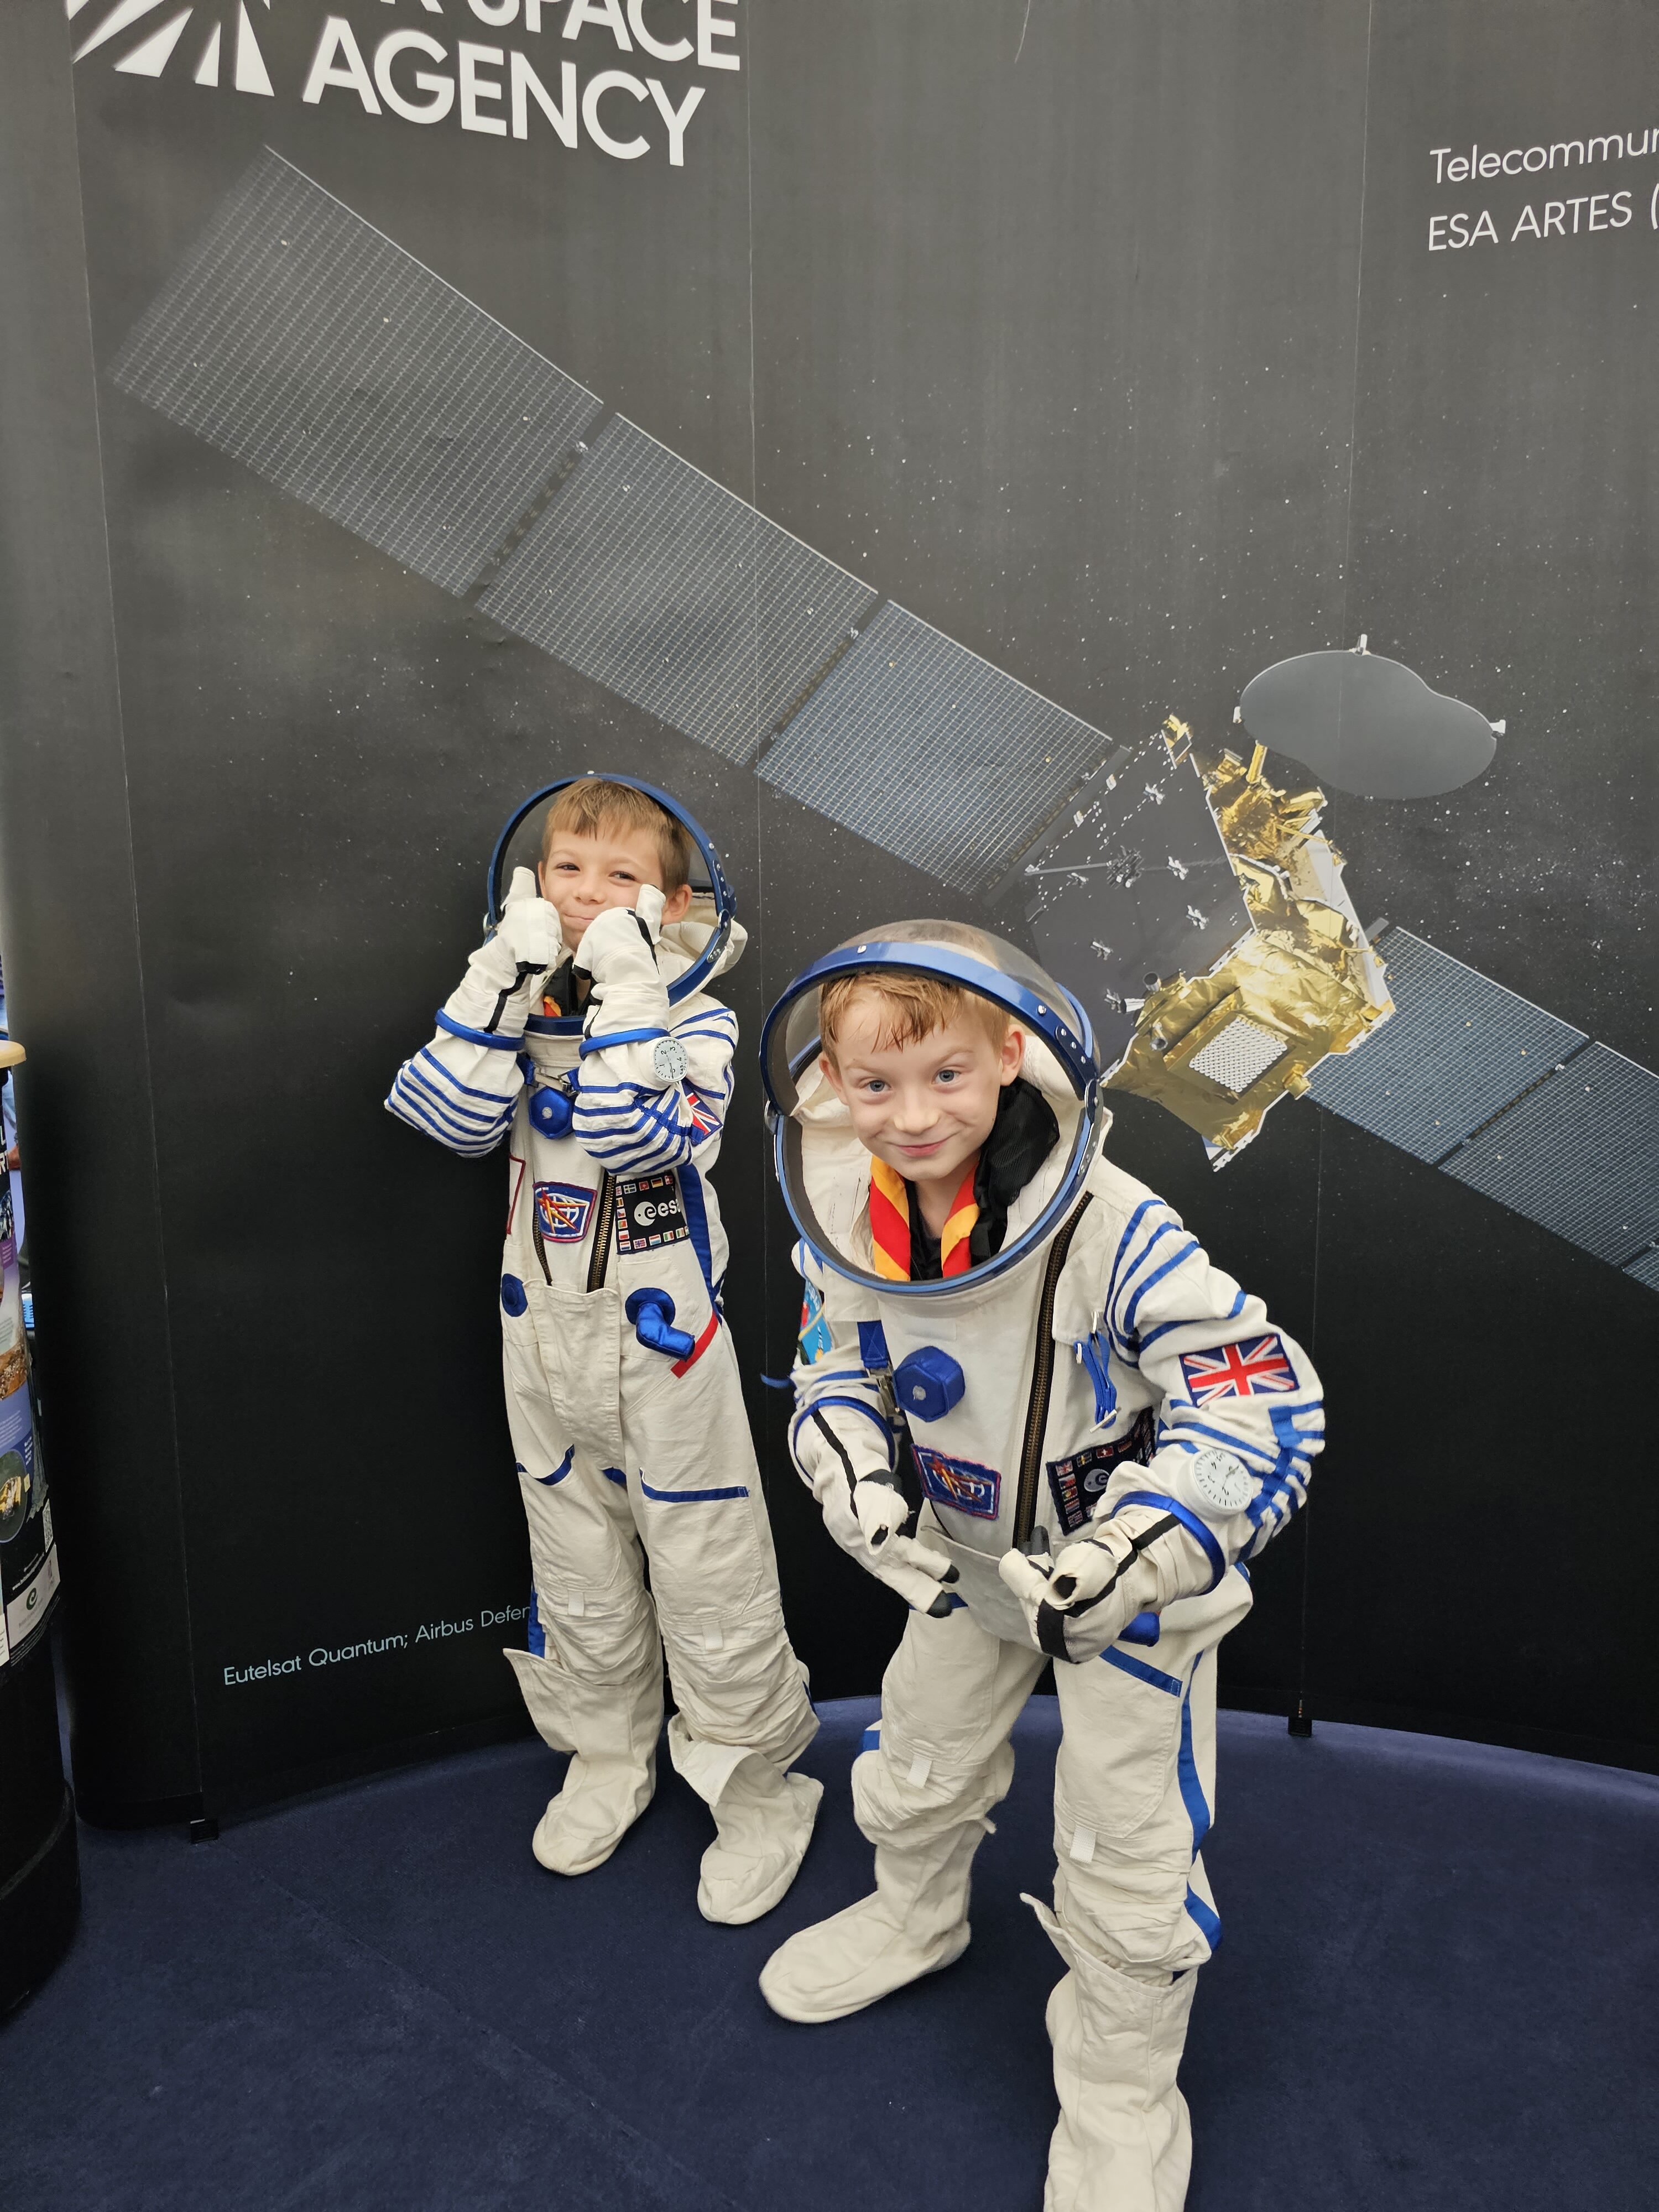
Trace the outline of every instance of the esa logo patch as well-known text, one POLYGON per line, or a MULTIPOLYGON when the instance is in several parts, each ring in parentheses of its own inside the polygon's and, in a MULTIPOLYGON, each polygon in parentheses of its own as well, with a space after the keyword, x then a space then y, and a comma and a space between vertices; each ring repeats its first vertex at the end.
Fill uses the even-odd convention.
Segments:
POLYGON ((1156 1422, 1150 1408, 1143 1412, 1128 1431, 1119 1439, 1094 1444, 1078 1453, 1047 1464, 1047 1474, 1058 1518, 1062 1532, 1069 1535, 1085 1524, 1118 1466, 1126 1462, 1149 1464, 1156 1446, 1156 1422))
POLYGON ((999 1471, 973 1462, 951 1458, 929 1447, 912 1442, 912 1449, 924 1492, 933 1503, 975 1517, 995 1520, 1000 1506, 1000 1477, 999 1471))
POLYGON ((580 1243, 586 1237, 595 1197, 594 1190, 554 1182, 537 1182, 533 1187, 538 1226, 544 1239, 560 1244, 580 1243))
POLYGON ((671 1170, 656 1175, 621 1181, 617 1184, 617 1223, 618 1250, 625 1254, 654 1249, 689 1237, 677 1174, 671 1170))

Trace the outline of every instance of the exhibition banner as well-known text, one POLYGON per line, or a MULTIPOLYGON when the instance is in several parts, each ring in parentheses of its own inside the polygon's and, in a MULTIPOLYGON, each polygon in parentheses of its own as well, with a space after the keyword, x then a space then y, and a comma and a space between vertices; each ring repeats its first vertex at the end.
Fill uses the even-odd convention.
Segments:
POLYGON ((26 1113, 76 1714, 94 1808, 228 1807, 520 1724, 503 1645, 524 1644, 531 1595, 495 1340, 506 1160, 457 1158, 381 1110, 480 935, 495 836, 532 790, 605 769, 671 789, 712 836, 750 942, 722 983, 744 1040, 717 1178, 732 1253, 725 1295, 762 1453, 792 1632, 821 1696, 874 1690, 902 1609, 833 1549, 787 1458, 781 1394, 800 1312, 752 1057, 765 1007, 811 958, 879 921, 933 914, 1012 937, 1082 998, 1113 1073, 1111 1150, 1313 1353, 1329 1396, 1313 1502, 1255 1569, 1255 1611, 1225 1648, 1224 1697, 1653 1762, 1653 1659, 1633 1639, 1651 1505, 1633 1394, 1659 1308, 1659 1054, 1637 885, 1653 845, 1649 612, 1659 537, 1644 331, 1659 296, 1659 125, 1638 112, 1659 27, 1617 0, 43 0, 15 39, 10 163, 32 212, 11 265, 31 334, 8 338, 4 957, 33 1072, 26 1113), (112 1671, 149 1650, 148 1711, 112 1671))

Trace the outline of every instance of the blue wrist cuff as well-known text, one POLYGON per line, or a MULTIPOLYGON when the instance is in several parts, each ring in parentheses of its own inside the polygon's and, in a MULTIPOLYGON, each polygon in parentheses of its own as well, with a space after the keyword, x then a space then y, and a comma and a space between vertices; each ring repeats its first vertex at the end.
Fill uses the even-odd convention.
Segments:
POLYGON ((597 1035, 585 1038, 580 1048, 580 1057, 609 1048, 659 1041, 670 1033, 659 1026, 603 1035, 597 1035))
POLYGON ((498 1035, 471 1028, 459 1022, 440 1008, 435 1017, 436 1025, 442 1031, 483 1047, 517 1053, 522 1047, 522 1036, 516 1035, 498 1035))
POLYGON ((1198 1515, 1177 1500, 1161 1493, 1136 1492, 1124 1495, 1117 1499, 1108 1519, 1113 1518, 1127 1506, 1137 1504, 1157 1507, 1173 1516, 1200 1543, 1212 1567, 1213 1575, 1205 1594, 1218 1586, 1225 1572, 1227 1561, 1215 1534, 1198 1515))

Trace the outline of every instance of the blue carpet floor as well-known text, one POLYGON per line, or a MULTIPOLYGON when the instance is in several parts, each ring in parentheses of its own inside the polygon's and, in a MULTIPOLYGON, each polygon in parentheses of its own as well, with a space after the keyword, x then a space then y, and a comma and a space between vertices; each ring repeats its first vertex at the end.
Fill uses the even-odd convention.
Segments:
MULTIPOLYGON (((1036 2212, 1052 2103, 1042 2009, 1059 1964, 1017 1893, 1047 1891, 1054 1705, 1036 1700, 1019 1726, 1020 1774, 976 1871, 973 1945, 957 1966, 847 2022, 802 2029, 767 2013, 754 1978, 775 1943, 868 1888, 869 1852, 852 1826, 847 1772, 872 1704, 834 1705, 805 1765, 828 1784, 818 1833, 794 1890, 770 1917, 744 1930, 707 1926, 693 1903, 708 1816, 667 1769, 655 1804, 607 1867, 574 1883, 540 1872, 526 1845, 562 1762, 520 1744, 359 1785, 229 1826, 219 1844, 82 1830, 85 1923, 64 1965, 3 2032, 5 2203, 33 2212, 1036 2212)), ((1280 1721, 1223 1716, 1217 1828, 1206 1852, 1227 1934, 1200 1984, 1183 2079, 1197 2129, 1192 2212, 1622 2212, 1659 2204, 1659 1781, 1522 1754, 1339 1726, 1293 1742, 1280 1721)))

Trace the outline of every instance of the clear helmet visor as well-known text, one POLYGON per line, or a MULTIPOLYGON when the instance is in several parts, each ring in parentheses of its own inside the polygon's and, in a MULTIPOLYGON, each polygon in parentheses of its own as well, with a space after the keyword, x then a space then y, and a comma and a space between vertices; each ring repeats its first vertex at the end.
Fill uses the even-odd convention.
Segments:
MULTIPOLYGON (((664 928, 658 954, 672 1005, 687 999, 736 958, 744 938, 736 925, 734 900, 714 846, 699 823, 670 793, 638 779, 607 774, 603 781, 625 785, 652 799, 685 829, 691 846, 690 879, 692 898, 685 916, 664 928)), ((494 928, 516 869, 538 870, 548 811, 561 793, 586 777, 565 777, 530 794, 510 815, 497 840, 489 865, 486 927, 494 928)), ((532 1032, 559 1033, 580 1030, 580 1021, 549 1016, 532 1016, 526 1027, 532 1032)))
MULTIPOLYGON (((769 1013, 762 1037, 763 1069, 780 1184, 794 1224, 824 1266, 884 1295, 922 1297, 957 1293, 1006 1273, 1048 1237, 1076 1202, 1103 1133, 1101 1070, 1089 1018, 1079 1002, 1022 950, 981 929, 933 920, 888 924, 846 941, 799 976, 769 1013), (884 971, 931 979, 984 1002, 993 1018, 952 1024, 965 1036, 990 1040, 1003 1031, 1005 1017, 1021 1031, 1023 1051, 1017 1085, 998 1087, 994 1119, 980 1149, 986 1205, 976 1209, 979 1236, 939 1279, 901 1280, 896 1275, 891 1249, 877 1252, 887 1216, 871 1199, 872 1172, 866 1136, 894 1154, 885 1164, 902 1176, 902 1147, 887 1140, 916 1132, 875 1130, 861 1109, 842 1097, 823 1063, 823 999, 832 984, 884 971)), ((945 1037, 936 1030, 917 1047, 924 1069, 945 1037)), ((961 1142, 955 1106, 946 1144, 961 1142)))

